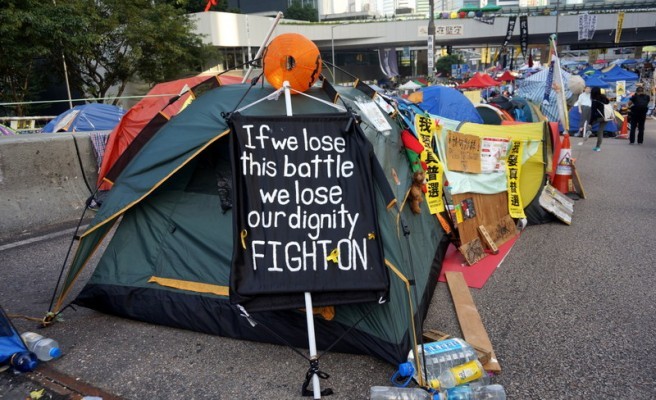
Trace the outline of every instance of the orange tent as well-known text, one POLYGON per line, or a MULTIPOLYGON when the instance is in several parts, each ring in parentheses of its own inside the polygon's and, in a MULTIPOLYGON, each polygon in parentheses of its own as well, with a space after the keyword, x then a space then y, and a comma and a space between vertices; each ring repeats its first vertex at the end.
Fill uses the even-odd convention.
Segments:
POLYGON ((98 176, 97 184, 101 190, 109 190, 120 171, 148 139, 154 135, 164 123, 181 111, 191 98, 195 97, 194 89, 207 84, 218 86, 222 84, 229 84, 240 83, 242 78, 231 76, 200 75, 192 77, 157 84, 148 92, 146 96, 126 112, 119 123, 109 135, 98 176), (136 137, 145 130, 146 135, 139 146, 134 146, 131 151, 125 152, 136 137))

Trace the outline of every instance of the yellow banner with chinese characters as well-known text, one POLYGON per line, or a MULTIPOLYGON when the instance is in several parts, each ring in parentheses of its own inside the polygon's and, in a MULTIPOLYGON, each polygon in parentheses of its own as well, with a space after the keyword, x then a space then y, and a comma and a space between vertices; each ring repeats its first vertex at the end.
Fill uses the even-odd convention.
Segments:
POLYGON ((433 151, 431 144, 434 132, 442 127, 438 127, 436 119, 422 115, 415 115, 415 129, 424 148, 419 158, 427 165, 426 176, 426 184, 427 190, 425 194, 426 200, 431 214, 436 214, 445 211, 442 195, 443 189, 443 174, 444 170, 442 164, 433 151))
POLYGON ((519 183, 523 153, 524 143, 518 140, 513 140, 511 145, 506 164, 506 173, 508 188, 508 203, 509 213, 512 218, 526 218, 523 208, 523 204, 519 188, 519 183))
POLYGON ((618 13, 616 30, 614 43, 619 43, 621 39, 622 30, 623 28, 623 24, 625 12, 623 11, 622 11, 618 13))

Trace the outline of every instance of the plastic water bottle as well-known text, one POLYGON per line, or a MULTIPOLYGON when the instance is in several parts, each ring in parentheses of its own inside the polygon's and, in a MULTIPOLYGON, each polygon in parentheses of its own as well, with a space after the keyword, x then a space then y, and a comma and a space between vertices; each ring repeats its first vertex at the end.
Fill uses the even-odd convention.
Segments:
POLYGON ((437 379, 439 382, 437 387, 441 390, 448 389, 485 378, 485 371, 481 363, 477 359, 466 363, 453 367, 441 373, 437 379))
POLYGON ((37 367, 38 363, 37 357, 34 353, 27 351, 21 351, 23 352, 18 352, 12 355, 10 359, 10 363, 11 367, 20 372, 28 372, 32 371, 37 367))
POLYGON ((41 361, 48 361, 61 356, 61 351, 58 343, 54 340, 33 332, 24 332, 21 337, 30 351, 36 354, 37 358, 41 361))
POLYGON ((502 385, 494 384, 493 385, 477 386, 468 385, 458 386, 447 390, 446 395, 448 400, 506 400, 506 394, 502 385))
MULTIPOLYGON (((457 338, 453 338, 442 341, 425 343, 422 348, 425 354, 426 371, 428 376, 426 380, 432 387, 435 383, 434 380, 438 379, 441 373, 455 366, 461 365, 478 358, 476 351, 464 340, 457 338)), ((415 358, 412 349, 408 356, 408 362, 399 365, 398 374, 403 377, 413 376, 416 381, 418 381, 418 374, 415 370, 414 363, 415 358)), ((420 347, 419 352, 419 357, 421 357, 422 349, 420 347)), ((424 371, 422 366, 422 377, 424 371)))
POLYGON ((377 386, 370 387, 370 400, 445 400, 444 394, 439 393, 434 394, 419 388, 408 388, 377 386))

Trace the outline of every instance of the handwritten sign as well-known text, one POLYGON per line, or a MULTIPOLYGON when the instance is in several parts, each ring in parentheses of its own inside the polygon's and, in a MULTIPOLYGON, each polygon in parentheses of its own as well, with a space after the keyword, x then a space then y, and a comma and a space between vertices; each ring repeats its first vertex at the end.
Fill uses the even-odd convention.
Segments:
POLYGON ((448 130, 447 135, 447 163, 449 170, 480 174, 481 172, 481 141, 479 136, 466 134, 448 130))
MULTIPOLYGON (((249 303, 254 296, 270 295, 279 298, 283 293, 324 292, 341 292, 338 303, 349 302, 348 291, 354 292, 353 301, 376 301, 387 292, 388 282, 377 221, 370 152, 371 145, 360 131, 344 132, 345 127, 356 125, 347 114, 315 117, 248 117, 237 114, 232 117, 233 178, 235 214, 235 240, 231 278, 231 301, 243 304, 249 303)), ((279 308, 270 299, 248 310, 279 308)), ((281 307, 292 308, 303 306, 303 298, 292 301, 286 300, 281 307)), ((315 305, 337 304, 334 299, 323 302, 319 296, 313 298, 315 305)))

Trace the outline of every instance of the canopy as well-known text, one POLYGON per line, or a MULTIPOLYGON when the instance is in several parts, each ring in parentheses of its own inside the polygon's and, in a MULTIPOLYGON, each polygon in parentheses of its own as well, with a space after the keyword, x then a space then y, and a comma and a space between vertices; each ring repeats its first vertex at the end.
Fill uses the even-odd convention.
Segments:
POLYGON ((506 70, 501 76, 496 79, 499 81, 514 81, 516 78, 510 71, 506 70))
POLYGON ((399 86, 398 89, 403 90, 416 90, 422 88, 422 85, 419 84, 412 80, 409 80, 409 81, 399 86))
POLYGON ((592 87, 607 88, 611 86, 606 82, 600 78, 600 75, 591 75, 589 76, 585 76, 584 79, 586 86, 592 87))
POLYGON ((496 86, 500 86, 501 82, 496 81, 486 74, 480 73, 476 73, 470 80, 457 87, 460 89, 478 89, 496 86))
POLYGON ((601 75, 601 79, 608 83, 612 83, 623 80, 626 81, 637 81, 639 78, 638 74, 633 73, 622 68, 616 65, 604 71, 601 75))

